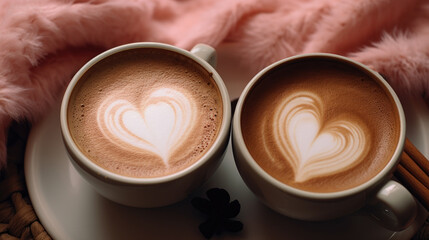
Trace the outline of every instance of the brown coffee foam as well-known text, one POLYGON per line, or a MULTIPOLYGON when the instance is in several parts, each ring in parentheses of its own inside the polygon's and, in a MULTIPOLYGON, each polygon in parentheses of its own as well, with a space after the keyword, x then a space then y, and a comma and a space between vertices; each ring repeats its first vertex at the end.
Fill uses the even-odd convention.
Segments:
POLYGON ((249 151, 255 160, 264 170, 277 179, 287 184, 300 189, 316 192, 334 192, 355 187, 369 180, 384 168, 394 152, 399 136, 399 115, 391 97, 386 94, 387 90, 365 73, 358 71, 353 67, 328 61, 312 60, 312 61, 292 63, 284 66, 280 70, 272 71, 265 76, 263 83, 259 83, 252 88, 245 103, 242 114, 241 123, 244 140, 249 151), (371 137, 371 147, 365 158, 355 167, 345 172, 323 177, 319 177, 300 183, 294 181, 294 174, 288 162, 284 160, 270 132, 262 130, 269 123, 275 107, 286 97, 298 91, 309 91, 318 95, 324 104, 324 116, 325 122, 349 115, 359 119, 368 127, 367 135, 371 137), (271 150, 268 154, 262 146, 260 139, 268 139, 268 145, 271 150))
POLYGON ((198 65, 180 55, 168 51, 152 49, 140 49, 138 50, 130 50, 110 57, 98 63, 84 75, 72 94, 68 110, 69 120, 69 127, 73 137, 81 151, 97 164, 108 170, 122 175, 134 177, 156 177, 168 175, 185 169, 200 159, 212 145, 218 133, 222 119, 222 102, 219 90, 208 72, 198 65), (138 105, 142 102, 142 98, 158 88, 167 88, 185 90, 185 94, 189 94, 197 107, 195 126, 194 130, 179 145, 174 151, 167 167, 159 156, 150 152, 146 152, 131 146, 125 149, 107 141, 98 127, 96 121, 98 107, 106 97, 116 96, 138 105))

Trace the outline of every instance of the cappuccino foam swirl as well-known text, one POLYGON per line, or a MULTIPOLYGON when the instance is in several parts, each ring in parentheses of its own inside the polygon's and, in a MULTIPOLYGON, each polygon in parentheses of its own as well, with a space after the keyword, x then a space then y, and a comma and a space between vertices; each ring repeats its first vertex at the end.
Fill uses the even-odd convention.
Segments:
POLYGON ((196 104, 184 94, 178 90, 167 88, 161 88, 150 93, 150 95, 143 99, 141 104, 137 106, 124 99, 119 99, 115 96, 111 96, 104 100, 98 109, 97 120, 98 125, 104 136, 114 144, 126 149, 132 146, 137 148, 142 151, 148 151, 159 156, 167 167, 170 156, 176 148, 180 146, 180 140, 187 137, 194 127, 192 124, 197 113, 196 104))
POLYGON ((196 163, 210 150, 217 138, 223 119, 223 105, 222 97, 212 74, 193 61, 182 55, 168 50, 147 48, 132 49, 114 54, 92 66, 81 78, 73 90, 68 108, 68 119, 70 131, 77 146, 92 162, 108 171, 128 177, 149 178, 167 176, 184 170, 196 163))
POLYGON ((279 104, 275 110, 272 125, 272 133, 278 145, 278 149, 281 153, 286 161, 288 161, 295 175, 295 182, 303 182, 316 177, 331 175, 350 169, 359 164, 369 151, 370 142, 370 138, 367 134, 366 126, 358 121, 354 121, 350 116, 340 116, 336 119, 327 121, 324 119, 323 104, 318 96, 309 92, 300 92, 292 95, 279 104))
POLYGON ((371 74, 353 66, 336 61, 319 58, 287 62, 266 74, 259 84, 253 86, 247 96, 242 109, 241 124, 244 141, 252 157, 264 171, 279 181, 294 188, 312 192, 335 192, 350 189, 365 183, 382 171, 395 152, 400 133, 400 118, 394 102, 387 89, 371 74), (346 169, 347 161, 351 166, 346 169))

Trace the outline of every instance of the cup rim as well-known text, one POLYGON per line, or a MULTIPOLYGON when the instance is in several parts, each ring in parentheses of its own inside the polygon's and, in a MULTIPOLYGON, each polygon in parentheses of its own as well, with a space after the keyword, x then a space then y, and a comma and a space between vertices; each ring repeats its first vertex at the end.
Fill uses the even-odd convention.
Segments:
POLYGON ((406 120, 402 105, 397 95, 393 89, 381 75, 367 66, 352 59, 340 55, 328 53, 307 53, 286 58, 278 61, 268 66, 256 74, 246 86, 242 92, 236 106, 232 126, 234 142, 240 150, 244 157, 244 159, 255 172, 266 181, 271 183, 277 188, 285 192, 287 192, 299 197, 314 200, 329 200, 347 197, 363 192, 372 187, 377 185, 386 180, 385 176, 390 175, 395 167, 399 162, 400 156, 402 152, 406 135, 406 120), (278 66, 299 60, 313 59, 316 58, 325 58, 341 62, 345 62, 350 65, 366 72, 374 77, 382 85, 383 85, 392 98, 398 112, 399 118, 400 131, 398 141, 394 152, 386 166, 371 179, 355 187, 348 189, 335 192, 321 193, 308 191, 296 188, 283 183, 270 175, 258 165, 249 152, 243 138, 241 127, 241 111, 244 102, 250 91, 261 78, 267 73, 278 66))
POLYGON ((222 79, 215 69, 208 63, 204 60, 188 51, 175 46, 163 43, 151 42, 135 42, 118 46, 107 50, 94 57, 78 70, 67 87, 61 103, 60 116, 60 121, 62 136, 64 143, 73 156, 70 160, 77 164, 87 172, 101 180, 101 181, 114 183, 120 185, 145 185, 158 184, 172 181, 183 177, 195 171, 212 159, 221 146, 224 139, 228 138, 231 120, 231 108, 229 95, 226 87, 222 79), (200 159, 190 166, 178 172, 169 175, 157 177, 150 177, 142 178, 126 176, 111 172, 94 163, 81 152, 73 140, 68 127, 67 112, 69 100, 74 88, 83 75, 94 65, 100 61, 114 54, 125 51, 139 48, 151 48, 171 51, 186 57, 195 62, 205 69, 210 74, 217 85, 222 99, 222 104, 223 118, 216 138, 212 145, 200 159))

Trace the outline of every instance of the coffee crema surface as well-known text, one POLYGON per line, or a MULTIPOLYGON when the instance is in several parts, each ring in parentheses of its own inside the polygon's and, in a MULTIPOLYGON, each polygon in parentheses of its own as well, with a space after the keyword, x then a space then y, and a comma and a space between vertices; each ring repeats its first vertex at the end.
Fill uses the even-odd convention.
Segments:
POLYGON ((123 51, 108 57, 95 64, 81 78, 71 96, 68 108, 68 121, 71 134, 79 149, 92 161, 108 171, 129 177, 146 178, 166 176, 180 171, 192 165, 200 159, 214 143, 221 125, 223 113, 221 94, 210 73, 196 63, 179 54, 167 50, 144 48, 123 51))
POLYGON ((384 87, 365 72, 347 64, 325 59, 309 59, 285 64, 281 67, 268 73, 250 91, 244 103, 241 119, 241 124, 244 141, 251 155, 262 169, 278 180, 295 188, 312 192, 337 192, 355 187, 369 180, 382 170, 390 160, 396 148, 400 133, 400 123, 398 111, 392 98, 384 87))

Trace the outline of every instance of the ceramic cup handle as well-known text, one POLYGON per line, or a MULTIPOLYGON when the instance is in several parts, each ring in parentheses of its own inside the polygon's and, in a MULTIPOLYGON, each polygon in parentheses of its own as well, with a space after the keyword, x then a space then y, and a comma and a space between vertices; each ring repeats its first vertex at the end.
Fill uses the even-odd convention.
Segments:
POLYGON ((415 201, 413 197, 408 190, 399 183, 395 181, 390 180, 378 191, 374 198, 372 203, 368 206, 369 214, 380 224, 386 228, 392 230, 396 231, 404 229, 411 224, 415 217, 417 212, 417 206, 415 201))
POLYGON ((216 68, 217 61, 217 57, 216 50, 212 47, 208 45, 204 44, 197 44, 192 48, 190 52, 206 61, 207 62, 214 68, 216 68))

